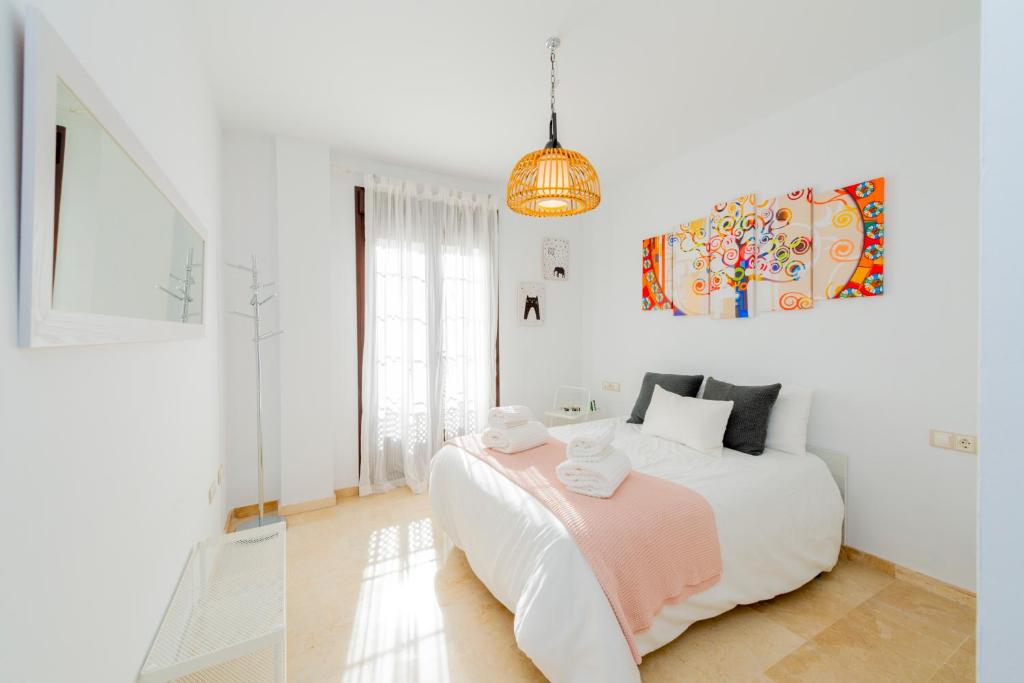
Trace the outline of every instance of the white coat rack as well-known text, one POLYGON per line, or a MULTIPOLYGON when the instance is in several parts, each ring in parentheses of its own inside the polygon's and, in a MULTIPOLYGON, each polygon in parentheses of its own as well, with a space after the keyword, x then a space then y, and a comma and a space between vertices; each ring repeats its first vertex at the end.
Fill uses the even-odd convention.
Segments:
POLYGON ((197 283, 193 276, 193 270, 202 266, 202 263, 194 263, 194 248, 189 248, 185 264, 184 277, 180 277, 172 273, 168 273, 175 282, 174 289, 169 289, 160 284, 155 287, 171 297, 181 302, 181 310, 179 318, 181 322, 186 323, 196 314, 189 311, 189 306, 194 300, 191 288, 197 283))
POLYGON ((279 515, 265 515, 263 438, 261 385, 262 381, 262 372, 260 350, 261 343, 271 338, 283 334, 283 329, 272 332, 261 332, 261 307, 277 295, 273 293, 263 297, 263 288, 274 286, 274 282, 261 282, 256 255, 251 253, 251 267, 227 262, 229 267, 249 272, 251 276, 250 288, 252 293, 249 303, 252 308, 252 314, 232 310, 232 314, 251 319, 253 323, 253 337, 256 365, 256 418, 257 440, 258 482, 258 517, 239 524, 238 530, 281 522, 279 515))

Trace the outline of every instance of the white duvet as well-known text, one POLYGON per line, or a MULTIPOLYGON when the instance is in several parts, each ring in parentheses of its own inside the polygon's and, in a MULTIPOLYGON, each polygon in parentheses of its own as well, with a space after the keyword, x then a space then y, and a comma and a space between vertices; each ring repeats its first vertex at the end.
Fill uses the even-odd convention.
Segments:
MULTIPOLYGON (((492 594, 514 613, 515 641, 547 678, 558 683, 625 683, 641 679, 617 621, 597 579, 561 522, 532 496, 476 458, 448 444, 432 458, 429 495, 434 516, 492 594)), ((675 639, 696 621, 713 617, 737 606, 764 600, 796 589, 837 562, 844 509, 839 491, 824 462, 812 455, 795 455, 769 450, 758 458, 726 449, 721 457, 707 456, 679 444, 640 433, 640 428, 618 419, 554 428, 551 435, 566 442, 579 433, 602 430, 615 421, 615 445, 629 455, 634 469, 680 483, 702 494, 713 508, 722 554, 723 574, 719 584, 680 603, 664 605, 648 630, 635 636, 639 650, 643 655, 675 639)))

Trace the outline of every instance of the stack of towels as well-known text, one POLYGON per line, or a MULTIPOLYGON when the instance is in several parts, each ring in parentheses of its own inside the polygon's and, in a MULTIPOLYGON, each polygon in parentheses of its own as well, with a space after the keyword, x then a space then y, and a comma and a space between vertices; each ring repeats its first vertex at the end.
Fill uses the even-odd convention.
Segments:
POLYGON ((517 405, 495 407, 490 411, 488 428, 484 431, 481 438, 485 446, 503 453, 510 454, 530 449, 548 442, 548 432, 543 424, 534 420, 528 407, 517 405))
POLYGON ((567 460, 559 464, 556 469, 557 477, 569 490, 585 495, 603 498, 610 498, 631 471, 630 459, 621 451, 613 447, 614 426, 599 433, 582 435, 574 438, 567 444, 567 460))

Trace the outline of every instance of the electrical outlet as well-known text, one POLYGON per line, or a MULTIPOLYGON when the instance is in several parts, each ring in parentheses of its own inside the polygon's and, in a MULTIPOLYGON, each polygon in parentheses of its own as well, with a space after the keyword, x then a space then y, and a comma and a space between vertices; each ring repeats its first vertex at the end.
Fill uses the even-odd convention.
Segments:
POLYGON ((219 486, 223 484, 224 476, 224 465, 222 464, 218 467, 217 476, 217 485, 219 486))
POLYGON ((974 435, 956 434, 953 441, 953 449, 956 450, 967 453, 977 453, 977 439, 974 435))
POLYGON ((217 483, 213 481, 210 485, 208 492, 208 503, 211 504, 214 502, 216 496, 217 490, 217 483))
POLYGON ((966 453, 977 453, 977 437, 973 435, 963 434, 959 434, 951 432, 931 429, 929 433, 929 444, 934 447, 958 451, 966 453))
POLYGON ((616 392, 620 391, 620 382, 603 381, 601 387, 603 391, 616 392))

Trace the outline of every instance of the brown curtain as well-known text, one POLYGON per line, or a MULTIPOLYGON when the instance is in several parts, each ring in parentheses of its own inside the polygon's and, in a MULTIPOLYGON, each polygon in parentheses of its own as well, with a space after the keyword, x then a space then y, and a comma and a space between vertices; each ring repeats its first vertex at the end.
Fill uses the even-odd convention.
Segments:
POLYGON ((365 188, 357 185, 354 189, 355 219, 355 245, 357 309, 356 319, 357 331, 357 378, 358 386, 357 393, 358 407, 357 418, 358 422, 357 433, 358 471, 361 471, 361 437, 363 402, 362 398, 363 386, 362 378, 363 372, 363 349, 365 330, 365 188))

